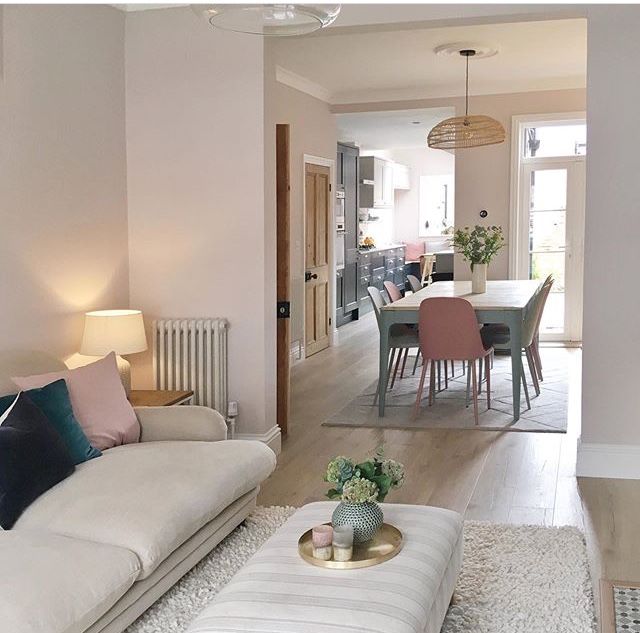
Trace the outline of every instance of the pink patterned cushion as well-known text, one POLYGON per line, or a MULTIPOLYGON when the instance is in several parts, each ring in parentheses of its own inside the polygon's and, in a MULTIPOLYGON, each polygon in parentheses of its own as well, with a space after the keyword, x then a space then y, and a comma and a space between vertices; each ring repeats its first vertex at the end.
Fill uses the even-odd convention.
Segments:
POLYGON ((134 411, 128 400, 118 372, 115 356, 113 352, 101 360, 75 369, 25 377, 13 377, 13 382, 22 390, 42 387, 62 378, 66 381, 73 410, 75 415, 92 445, 101 450, 107 449, 117 445, 138 442, 140 434, 140 426, 134 411))
POLYGON ((405 261, 419 261, 421 255, 425 254, 425 242, 421 241, 419 242, 411 242, 405 243, 405 261))

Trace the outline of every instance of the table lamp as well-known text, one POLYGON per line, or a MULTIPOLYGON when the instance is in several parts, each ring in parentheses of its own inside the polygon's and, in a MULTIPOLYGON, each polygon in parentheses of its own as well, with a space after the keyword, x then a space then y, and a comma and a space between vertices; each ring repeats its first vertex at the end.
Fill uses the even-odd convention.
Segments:
POLYGON ((80 350, 80 354, 92 356, 104 356, 115 351, 119 373, 128 396, 131 390, 131 378, 130 363, 120 355, 141 352, 147 350, 147 344, 142 313, 138 310, 101 310, 86 312, 83 338, 80 350))

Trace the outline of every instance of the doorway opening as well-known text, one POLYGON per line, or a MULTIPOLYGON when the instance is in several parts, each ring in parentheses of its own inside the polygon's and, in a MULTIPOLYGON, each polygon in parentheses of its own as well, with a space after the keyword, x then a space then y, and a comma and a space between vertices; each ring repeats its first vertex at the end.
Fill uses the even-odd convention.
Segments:
POLYGON ((540 328, 540 339, 549 341, 580 342, 582 335, 582 305, 584 241, 585 173, 586 150, 586 121, 584 113, 513 117, 512 172, 512 193, 510 243, 510 278, 543 280, 550 274, 555 282, 549 296, 540 328))

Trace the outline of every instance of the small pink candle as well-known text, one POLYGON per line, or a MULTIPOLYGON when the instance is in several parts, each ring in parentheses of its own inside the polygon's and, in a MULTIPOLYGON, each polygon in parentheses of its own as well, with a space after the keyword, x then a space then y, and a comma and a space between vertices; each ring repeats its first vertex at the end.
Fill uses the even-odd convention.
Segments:
POLYGON ((314 548, 322 548, 331 546, 333 537, 333 530, 332 526, 326 525, 318 525, 312 529, 312 543, 314 548))

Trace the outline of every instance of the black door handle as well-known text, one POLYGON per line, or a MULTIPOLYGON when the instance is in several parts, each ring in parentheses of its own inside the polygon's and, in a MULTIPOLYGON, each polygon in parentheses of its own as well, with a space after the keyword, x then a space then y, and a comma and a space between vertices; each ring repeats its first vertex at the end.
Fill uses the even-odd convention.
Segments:
POLYGON ((309 271, 306 271, 305 274, 305 282, 307 282, 313 279, 317 279, 318 277, 318 275, 309 271))

